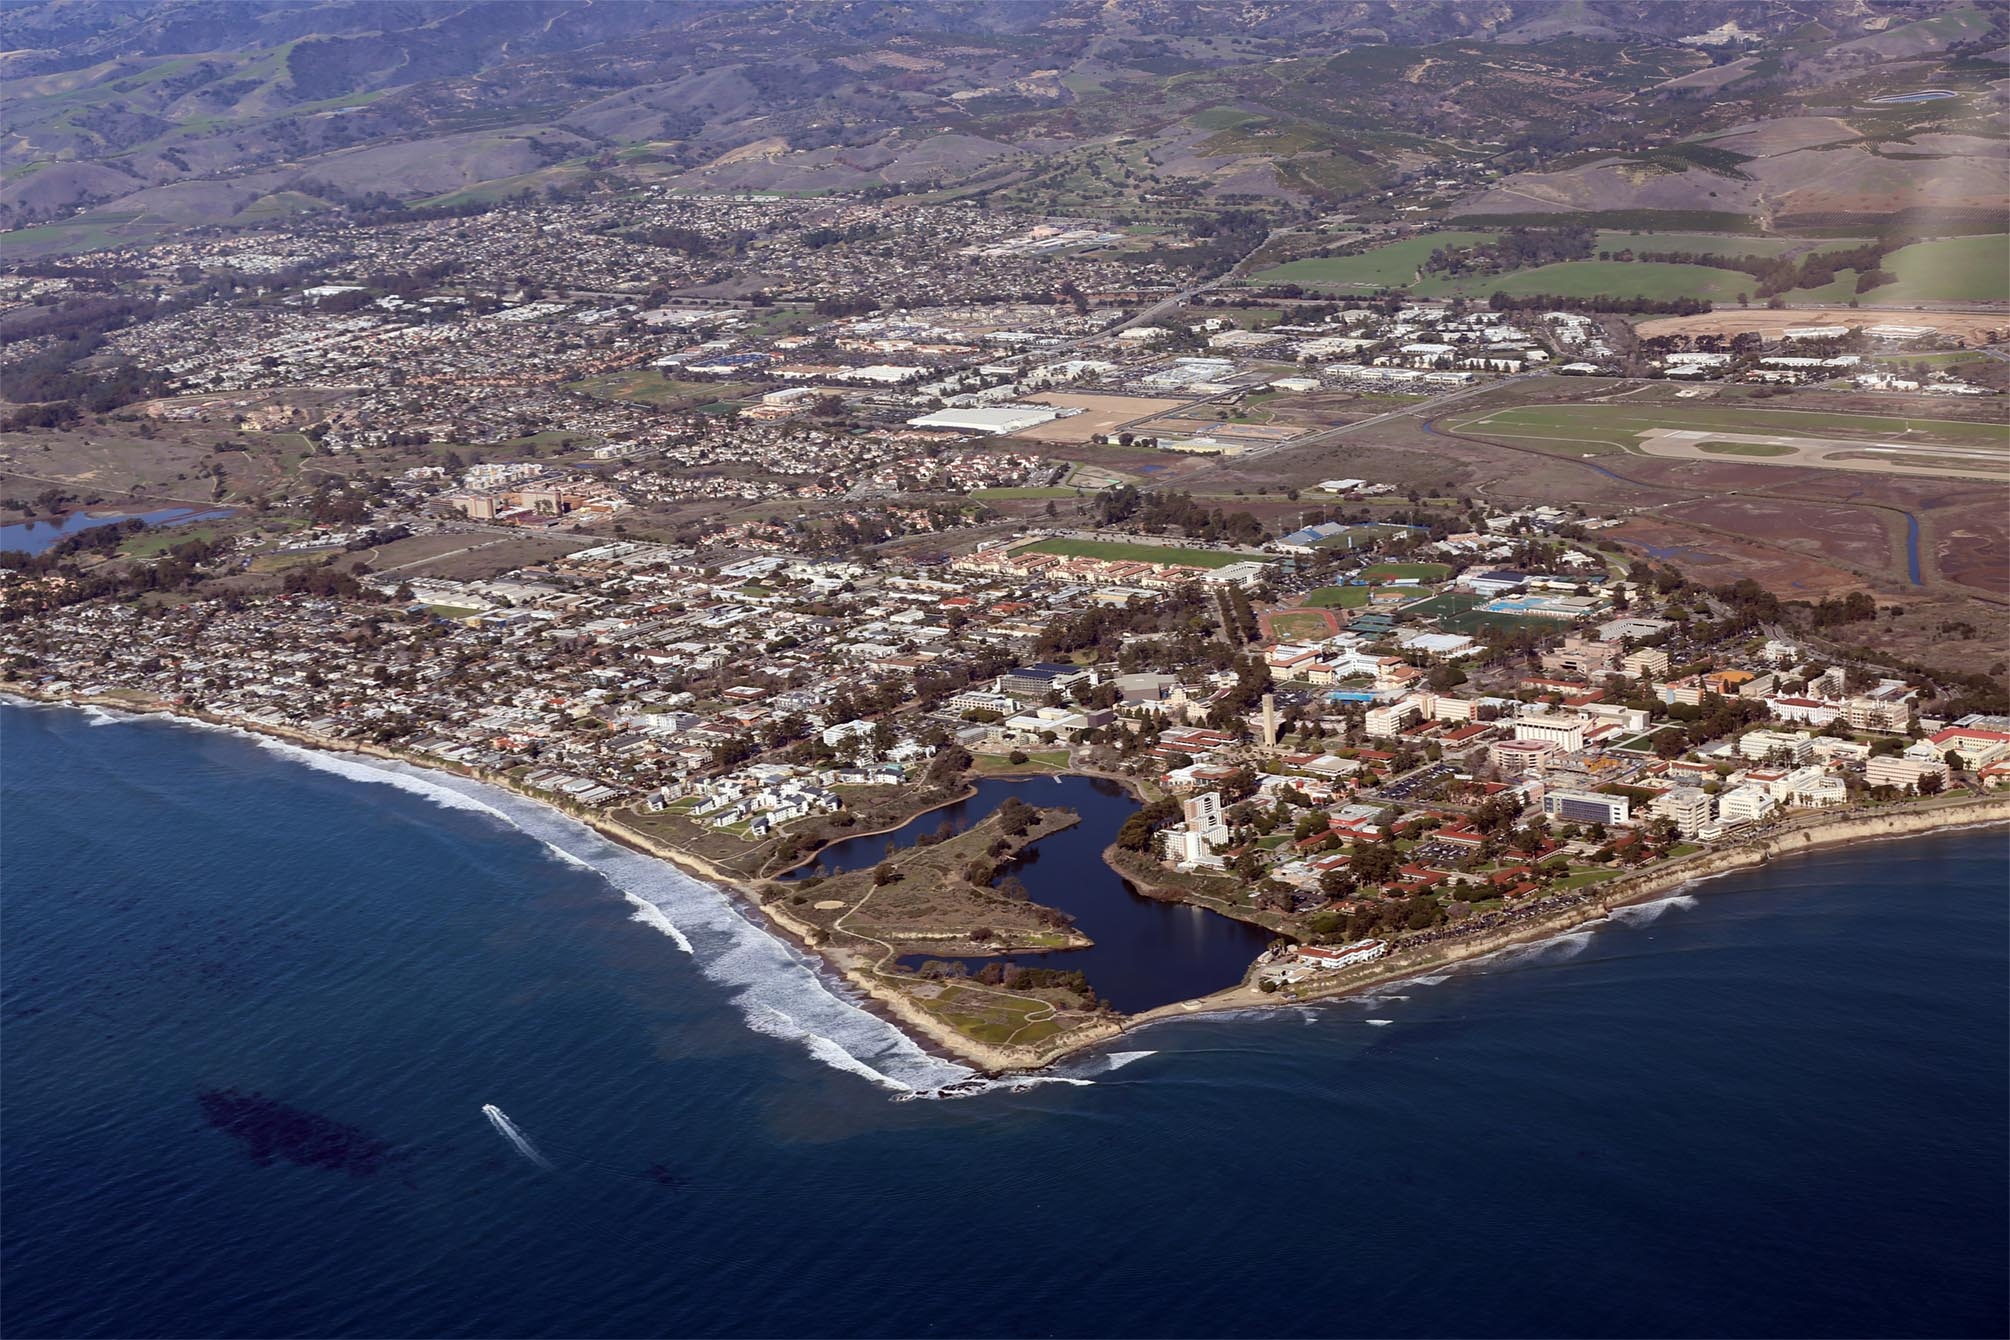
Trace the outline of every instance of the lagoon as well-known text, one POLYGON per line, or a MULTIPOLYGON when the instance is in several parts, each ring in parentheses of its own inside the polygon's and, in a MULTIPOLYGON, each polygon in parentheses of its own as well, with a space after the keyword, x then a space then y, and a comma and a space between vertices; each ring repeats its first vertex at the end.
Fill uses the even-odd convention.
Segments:
POLYGON ((174 526, 224 518, 233 514, 233 509, 203 509, 191 507, 174 507, 135 513, 79 510, 67 514, 58 521, 34 520, 0 526, 0 551, 40 554, 60 541, 82 532, 132 519, 142 520, 149 527, 174 526))
MULTIPOLYGON (((1036 806, 1072 808, 1082 822, 1034 843, 1008 874, 1021 880, 1033 901, 1068 913, 1096 943, 1089 949, 1004 957, 1006 963, 1083 971, 1100 996, 1128 1014, 1205 995, 1238 984, 1252 961, 1275 938, 1271 932, 1197 907, 1154 900, 1139 894, 1101 858, 1122 824, 1139 807, 1120 784, 1101 778, 1070 775, 979 781, 972 797, 919 816, 893 832, 849 839, 827 847, 800 873, 834 873, 871 867, 884 859, 890 847, 909 846, 923 834, 963 830, 987 816, 1013 794, 1036 806)), ((993 959, 967 959, 972 972, 993 959)))

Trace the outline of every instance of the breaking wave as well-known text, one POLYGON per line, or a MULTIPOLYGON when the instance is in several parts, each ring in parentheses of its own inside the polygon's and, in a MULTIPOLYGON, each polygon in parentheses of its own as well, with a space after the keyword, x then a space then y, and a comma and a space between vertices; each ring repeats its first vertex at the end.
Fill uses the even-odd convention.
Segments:
POLYGON ((1672 908, 1692 908, 1698 905, 1698 899, 1692 894, 1679 892, 1668 897, 1646 902, 1615 907, 1608 912, 1609 919, 1630 926, 1639 926, 1649 924, 1657 920, 1672 908))
POLYGON ((634 894, 624 891, 624 897, 637 909, 630 920, 649 926, 667 936, 686 954, 695 953, 691 942, 664 914, 660 908, 634 894))
POLYGON ((1473 965, 1489 972, 1504 967, 1565 962, 1578 956, 1591 944, 1595 932, 1591 928, 1569 932, 1528 944, 1511 946, 1471 961, 1473 965))
POLYGON ((733 1004, 758 1033, 798 1043, 817 1061, 901 1094, 958 1097, 1001 1088, 1015 1092, 1041 1082, 1089 1083, 1056 1075, 996 1081, 984 1079, 969 1067, 929 1054, 891 1024, 870 1012, 820 961, 778 938, 740 909, 729 893, 687 875, 666 861, 626 848, 551 808, 484 783, 391 760, 379 760, 305 747, 249 730, 180 718, 160 718, 175 725, 226 732, 308 767, 362 783, 390 786, 445 808, 480 814, 516 829, 540 843, 553 858, 596 874, 622 893, 635 910, 633 919, 663 934, 691 957, 702 974, 727 989, 733 1004))

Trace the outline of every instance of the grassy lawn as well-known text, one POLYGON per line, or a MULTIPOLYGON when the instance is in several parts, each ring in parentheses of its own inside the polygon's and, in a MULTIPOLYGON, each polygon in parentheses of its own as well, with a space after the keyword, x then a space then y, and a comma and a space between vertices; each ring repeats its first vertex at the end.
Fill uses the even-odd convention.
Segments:
POLYGON ((1370 588, 1363 586, 1329 586, 1314 590, 1306 597, 1304 604, 1322 608, 1355 608, 1365 606, 1368 600, 1370 588))
MULTIPOLYGON (((1580 404, 1525 406, 1485 413, 1454 425, 1455 430, 1576 454, 1620 454, 1636 448, 1639 434, 1654 429, 1720 430, 1748 434, 1763 432, 1833 438, 1893 439, 1924 442, 1937 440, 1959 445, 2001 445, 2010 441, 2010 427, 1994 424, 1756 408, 1660 407, 1580 404)), ((1757 450, 1735 454, 1763 455, 1779 453, 1757 450)))
POLYGON ((1439 581, 1449 577, 1451 570, 1450 565, 1430 562, 1389 562, 1374 565, 1367 569, 1363 575, 1370 580, 1404 580, 1411 579, 1439 581))
POLYGON ((1069 765, 1069 753, 1066 749, 1027 751, 1027 762, 1014 765, 1006 755, 979 754, 973 756, 973 764, 977 770, 986 774, 1005 775, 1046 772, 1064 769, 1069 765))
POLYGON ((1060 538, 1038 542, 1019 552, 1043 553, 1070 556, 1084 556, 1113 561, 1131 561, 1205 568, 1217 568, 1248 560, 1253 556, 1234 553, 1166 546, 1060 538))
POLYGON ((1758 457, 1775 457, 1794 454, 1796 447, 1765 443, 1750 443, 1706 440, 1698 443, 1698 449, 1706 453, 1758 457))
POLYGON ((918 1004, 973 1040, 993 1044, 1033 1044, 1061 1030, 1061 1024, 1053 1019, 1032 1020, 1032 1016, 1051 1013, 1052 1006, 1037 998, 1007 993, 1000 989, 951 986, 932 999, 916 998, 918 1004))
POLYGON ((259 554, 251 559, 249 570, 256 573, 266 573, 280 571, 293 567, 318 563, 335 551, 323 549, 322 550, 259 554))
POLYGON ((1447 593, 1430 598, 1408 608, 1408 613, 1421 618, 1444 618, 1464 614, 1484 603, 1484 599, 1476 595, 1447 593))
POLYGON ((1556 882, 1552 889, 1560 891, 1580 888, 1618 878, 1621 872, 1615 870, 1599 869, 1589 869, 1572 874, 1556 882))
POLYGON ((150 558, 157 557, 176 545, 198 539, 211 542, 224 532, 221 526, 199 525, 187 527, 168 527, 149 529, 127 539, 119 547, 122 554, 133 557, 150 558))
POLYGON ((482 612, 473 608, 442 604, 429 604, 425 607, 429 613, 442 618, 456 620, 472 617, 482 612))
POLYGON ((753 388, 747 384, 688 381, 668 377, 659 369, 644 368, 585 378, 570 384, 567 388, 600 398, 651 404, 663 404, 698 399, 715 401, 745 394, 753 388))

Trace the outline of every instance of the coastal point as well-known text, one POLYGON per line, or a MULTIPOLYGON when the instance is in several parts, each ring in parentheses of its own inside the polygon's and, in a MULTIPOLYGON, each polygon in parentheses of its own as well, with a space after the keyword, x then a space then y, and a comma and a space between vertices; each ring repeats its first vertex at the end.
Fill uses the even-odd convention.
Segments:
POLYGON ((2010 1336, 2010 172, 2010 0, 5 0, 0 13, 0 1069, 0 1335, 61 1337, 1530 1337, 2010 1336))

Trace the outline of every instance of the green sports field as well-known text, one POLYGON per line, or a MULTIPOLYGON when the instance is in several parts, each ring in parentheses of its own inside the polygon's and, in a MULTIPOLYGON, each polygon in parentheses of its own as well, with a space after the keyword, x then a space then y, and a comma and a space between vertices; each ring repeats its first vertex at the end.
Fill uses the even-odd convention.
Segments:
POLYGON ((1083 556, 1114 561, 1130 561, 1207 568, 1218 568, 1253 559, 1251 555, 1179 547, 1056 538, 1034 544, 1019 552, 1043 553, 1070 556, 1083 556))
POLYGON ((1441 581, 1450 575, 1451 570, 1448 564, 1429 562, 1387 562, 1371 566, 1362 575, 1371 581, 1383 581, 1413 579, 1428 581, 1441 581))

